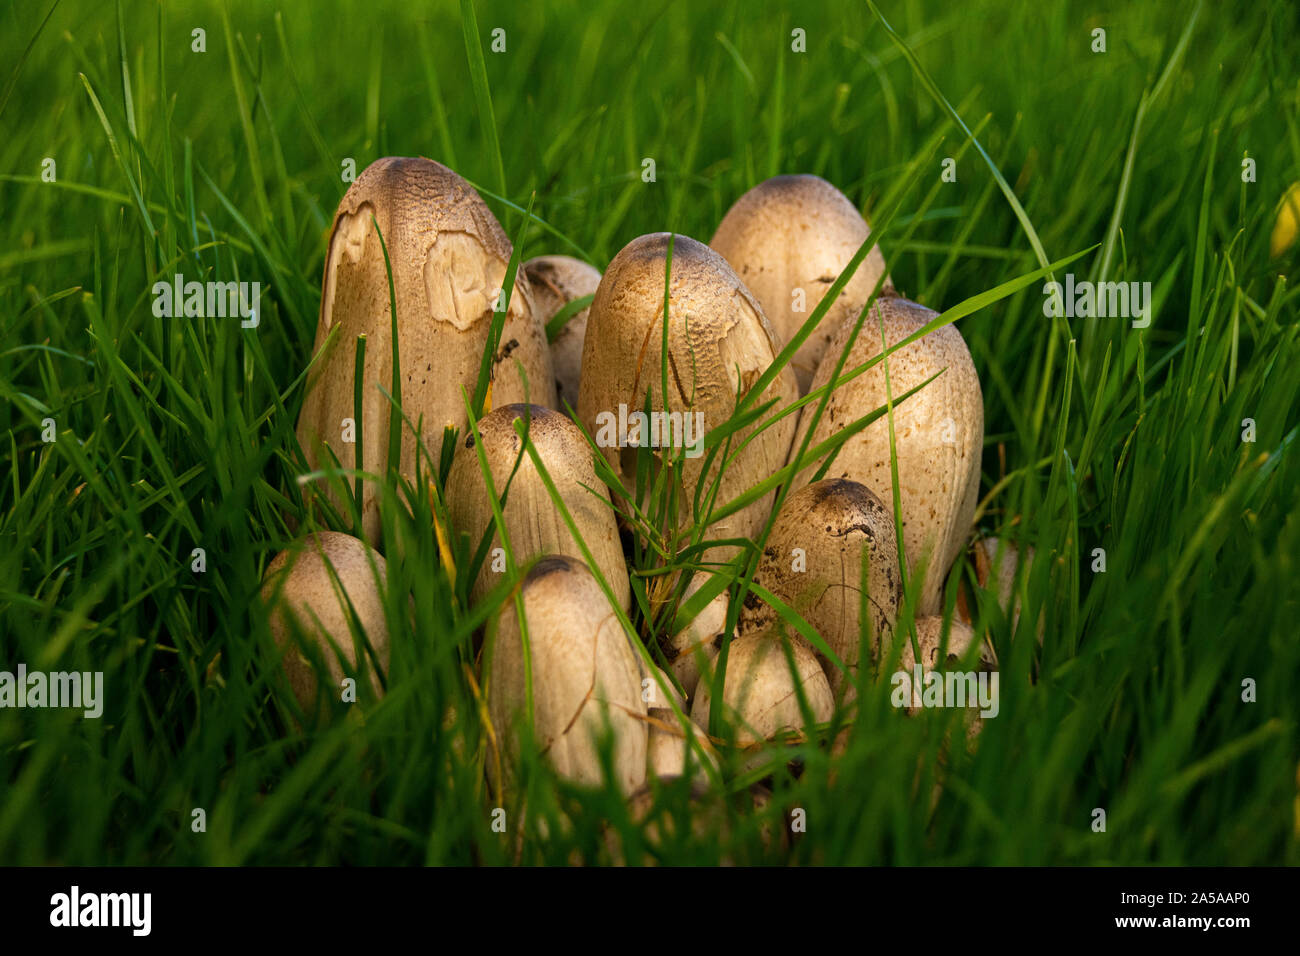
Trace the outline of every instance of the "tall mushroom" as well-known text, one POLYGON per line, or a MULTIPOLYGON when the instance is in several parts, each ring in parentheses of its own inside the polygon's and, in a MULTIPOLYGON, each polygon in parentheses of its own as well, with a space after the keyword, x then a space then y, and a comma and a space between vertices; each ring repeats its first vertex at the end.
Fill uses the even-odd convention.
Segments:
MULTIPOLYGON (((521 562, 541 554, 561 554, 584 560, 581 548, 573 537, 516 430, 516 422, 528 421, 528 436, 588 550, 625 610, 631 605, 629 581, 615 519, 606 491, 594 472, 593 453, 579 428, 562 413, 534 405, 515 404, 498 408, 477 422, 482 448, 497 494, 507 496, 503 514, 515 558, 521 562)), ((476 548, 485 531, 493 525, 494 516, 473 436, 466 434, 458 444, 445 488, 452 527, 470 536, 471 549, 476 548)), ((470 592, 476 602, 501 579, 492 573, 493 561, 485 561, 470 592)), ((492 548, 501 547, 500 534, 494 530, 492 548)))
MULTIPOLYGON (((792 339, 870 234, 870 227, 851 202, 830 183, 814 175, 783 175, 766 180, 743 194, 727 212, 710 243, 729 263, 762 306, 763 311, 784 343, 792 339)), ((887 268, 879 247, 873 247, 809 338, 790 360, 802 395, 807 390, 828 341, 844 318, 856 318, 887 268)), ((882 284, 882 295, 893 291, 887 277, 882 284)))
MULTIPOLYGON (((909 575, 925 560, 926 569, 920 592, 919 614, 933 614, 940 609, 944 578, 971 531, 978 493, 984 428, 982 392, 971 356, 960 333, 949 323, 892 354, 861 375, 836 387, 811 439, 810 448, 879 407, 939 373, 937 378, 893 409, 904 544, 909 575)), ((889 420, 883 415, 841 446, 828 474, 862 483, 893 509, 889 420)), ((875 302, 849 352, 843 370, 849 371, 882 354, 882 336, 892 346, 925 327, 937 314, 924 306, 892 295, 875 302)), ((856 317, 837 328, 811 386, 815 389, 825 386, 853 330, 856 317)), ((799 447, 810 427, 815 404, 804 406, 794 447, 799 447)), ((810 461, 795 484, 810 480, 819 461, 810 461)))
MULTIPOLYGON (((660 468, 682 451, 678 522, 688 521, 700 482, 706 490, 719 473, 720 454, 705 475, 704 434, 728 421, 737 407, 737 396, 746 394, 780 351, 781 343, 757 303, 720 255, 690 237, 659 233, 632 240, 611 262, 596 292, 588 320, 578 407, 579 419, 593 436, 626 488, 635 487, 638 444, 652 446, 660 468), (672 241, 671 276, 667 291, 667 355, 664 351, 665 274, 672 241), (652 418, 642 422, 648 395, 652 418)), ((723 473, 715 502, 720 507, 785 465, 793 429, 789 416, 754 437, 723 473)), ((711 538, 746 538, 755 535, 770 512, 772 495, 768 494, 728 517, 714 521, 707 530, 711 538)), ((756 402, 776 400, 779 407, 796 399, 798 388, 788 367, 770 383, 756 402)), ((731 436, 731 450, 735 453, 756 430, 754 423, 731 436)), ((720 547, 713 555, 722 561, 734 555, 735 547, 720 547)))
POLYGON ((507 602, 498 613, 495 638, 484 660, 491 659, 487 690, 488 708, 495 737, 502 747, 502 767, 507 776, 519 751, 519 730, 528 721, 529 681, 531 672, 532 737, 558 774, 582 784, 599 785, 602 781, 599 741, 607 731, 612 735, 614 782, 627 794, 643 783, 647 768, 647 710, 642 694, 639 658, 597 583, 583 562, 564 556, 549 556, 536 563, 522 582, 521 594, 527 631, 527 652, 514 602, 507 602))
MULTIPOLYGON (((374 161, 349 188, 337 210, 327 253, 312 372, 296 432, 310 468, 326 467, 336 455, 341 466, 382 475, 391 463, 408 479, 414 478, 418 438, 436 459, 445 427, 465 428, 466 420, 461 388, 473 394, 495 309, 505 306, 503 285, 512 248, 506 234, 473 188, 452 170, 428 159, 391 157, 374 161), (393 320, 388 267, 395 299, 402 410, 421 435, 403 425, 399 463, 388 462, 388 434, 392 405, 381 389, 391 390, 393 375, 393 320), (363 421, 347 424, 354 416, 357 336, 366 335, 361 403, 363 421), (347 437, 362 433, 361 461, 356 460, 356 444, 347 437)), ((534 311, 526 278, 517 279, 492 367, 492 400, 496 405, 530 400, 550 407, 556 403, 554 379, 543 327, 534 311)), ((376 489, 367 482, 361 503, 364 537, 376 545, 380 529, 376 489)), ((324 492, 340 509, 343 503, 331 487, 324 492)))

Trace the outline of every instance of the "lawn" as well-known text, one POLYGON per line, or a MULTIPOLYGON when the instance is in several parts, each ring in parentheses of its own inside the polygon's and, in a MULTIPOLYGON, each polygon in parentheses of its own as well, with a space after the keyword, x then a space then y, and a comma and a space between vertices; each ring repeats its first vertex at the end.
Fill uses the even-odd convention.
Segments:
MULTIPOLYGON (((8 1, 0 20, 0 668, 103 673, 102 716, 71 709, 0 708, 0 864, 475 864, 597 862, 864 864, 1300 864, 1300 295, 1291 284, 1300 245, 1274 233, 1280 201, 1300 175, 1300 34, 1291 4, 861 1, 312 3, 8 1), (524 258, 562 252, 604 268, 634 237, 667 230, 706 242, 738 196, 777 173, 813 173, 837 185, 868 218, 899 290, 956 322, 983 385, 984 442, 976 528, 1035 548, 1018 626, 981 591, 974 620, 1000 661, 1001 707, 969 751, 950 743, 961 716, 940 709, 905 718, 891 705, 889 681, 865 682, 852 723, 841 714, 747 771, 729 750, 704 794, 677 782, 657 793, 651 826, 635 823, 619 790, 574 787, 528 753, 516 768, 525 786, 502 805, 484 770, 494 755, 477 661, 483 626, 510 597, 509 583, 473 606, 438 534, 447 461, 431 454, 433 480, 384 506, 392 660, 383 701, 300 726, 258 594, 270 560, 308 526, 351 531, 354 516, 309 509, 295 429, 312 356, 331 221, 352 175, 383 156, 429 156, 473 182, 524 258), (156 315, 154 285, 175 276, 262 284, 259 319, 156 315), (1143 319, 1046 314, 1043 269, 1061 281, 1150 283, 1143 319)), ((630 563, 640 587, 687 561, 639 545, 630 563)), ((673 616, 635 605, 629 621, 651 655, 673 616)), ((973 559, 961 556, 944 596, 977 592, 973 559)), ((747 585, 743 558, 729 569, 732 596, 747 585)))

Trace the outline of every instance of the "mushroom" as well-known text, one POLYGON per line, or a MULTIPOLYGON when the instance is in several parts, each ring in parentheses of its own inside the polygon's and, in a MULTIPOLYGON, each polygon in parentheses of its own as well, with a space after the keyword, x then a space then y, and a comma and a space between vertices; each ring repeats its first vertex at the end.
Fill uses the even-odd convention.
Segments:
MULTIPOLYGON (((503 284, 512 248, 504 232, 475 190, 452 170, 427 159, 389 157, 373 162, 351 185, 338 207, 325 261, 322 298, 313 354, 313 369, 296 432, 310 469, 322 468, 337 456, 340 466, 383 475, 391 464, 410 481, 416 474, 417 440, 422 440, 436 462, 445 427, 464 429, 466 418, 461 389, 474 393, 495 307, 504 307, 503 284), (388 462, 388 434, 392 404, 381 389, 392 389, 393 319, 385 246, 395 297, 402 411, 421 435, 403 424, 399 462, 388 462), (366 335, 361 403, 362 417, 353 427, 362 437, 361 461, 356 460, 356 444, 345 440, 345 420, 355 418, 356 341, 366 335)), ((526 277, 516 281, 492 369, 491 399, 498 404, 526 401, 555 406, 554 379, 543 326, 534 310, 526 277)), ((367 481, 361 504, 364 538, 377 545, 380 530, 377 489, 367 481)), ((344 506, 336 490, 328 486, 324 493, 341 510, 344 506)))
MULTIPOLYGON (((761 308, 719 254, 689 237, 657 233, 632 240, 610 263, 595 294, 587 325, 578 408, 579 418, 605 454, 625 488, 634 488, 638 443, 653 446, 661 466, 676 457, 676 446, 683 447, 679 522, 689 521, 697 487, 709 488, 723 461, 719 454, 705 475, 704 433, 727 422, 735 411, 738 395, 745 395, 781 350, 781 341, 764 317, 761 308), (668 286, 668 356, 662 356, 666 265, 670 239, 672 243, 671 280, 668 286), (648 395, 652 419, 640 422, 648 395), (665 376, 669 395, 662 393, 665 376)), ((742 451, 736 451, 757 428, 754 423, 730 437, 735 458, 722 476, 715 501, 721 506, 784 466, 794 429, 788 416, 757 435, 742 451)), ((736 513, 712 523, 707 532, 711 538, 748 538, 757 533, 771 510, 772 494, 766 495, 736 513)), ((797 384, 786 367, 755 401, 788 404, 797 398, 797 384)), ((739 549, 731 546, 709 550, 712 560, 729 560, 739 549)))
POLYGON ((691 719, 687 718, 684 726, 671 709, 652 707, 648 712, 647 776, 666 778, 682 776, 688 773, 695 779, 707 783, 708 775, 703 760, 718 768, 718 755, 707 736, 691 719), (688 736, 700 746, 697 750, 688 740, 688 736))
MULTIPOLYGON (((693 696, 702 672, 710 670, 720 651, 721 643, 726 631, 726 621, 729 608, 729 594, 725 590, 711 600, 687 625, 671 636, 663 647, 671 671, 680 683, 687 699, 693 696)), ((687 585, 683 598, 688 599, 700 589, 707 579, 707 574, 697 572, 687 585)))
MULTIPOLYGON (((991 536, 978 539, 972 548, 978 585, 982 589, 991 589, 1002 612, 1010 616, 1012 634, 1018 630, 1021 613, 1021 599, 1014 594, 1019 566, 1024 565, 1023 573, 1027 581, 1033 564, 1035 551, 1032 546, 1028 546, 1021 552, 1015 544, 1005 539, 991 536)), ((959 591, 957 611, 968 625, 973 619, 964 590, 959 591)), ((1045 623, 1044 613, 1040 612, 1036 635, 1039 645, 1043 642, 1045 623)))
POLYGON ((675 685, 672 678, 662 669, 652 665, 648 670, 638 657, 641 674, 642 697, 650 710, 665 709, 672 713, 672 706, 674 702, 679 710, 686 710, 685 698, 675 685))
MULTIPOLYGON (((808 319, 830 287, 871 233, 868 224, 845 195, 825 180, 813 175, 782 175, 764 181, 741 196, 727 212, 709 244, 727 260, 757 300, 782 342, 789 342, 808 319)), ((843 319, 855 320, 887 268, 878 246, 872 248, 818 326, 790 360, 801 394, 807 391, 828 341, 843 319)), ((893 287, 887 277, 882 284, 881 295, 891 293, 893 287)))
MULTIPOLYGON (((971 647, 976 641, 976 636, 969 626, 957 620, 950 621, 945 658, 941 663, 939 656, 944 639, 945 621, 941 616, 927 616, 916 620, 917 643, 924 671, 947 672, 967 658, 971 647)), ((966 700, 966 734, 968 743, 981 731, 983 719, 978 712, 978 700, 966 700)), ((901 674, 914 675, 916 660, 910 637, 900 634, 903 644, 899 664, 901 674)), ((908 714, 913 715, 922 708, 923 700, 918 695, 914 678, 909 681, 900 694, 908 714)), ((980 642, 979 656, 976 672, 996 673, 997 667, 993 653, 986 643, 980 642)))
MULTIPOLYGON (((886 361, 894 399, 940 372, 937 378, 893 409, 904 545, 909 576, 914 575, 924 559, 926 568, 920 591, 919 614, 933 614, 940 609, 944 578, 971 531, 978 494, 984 423, 981 385, 962 336, 951 323, 898 350, 861 375, 836 387, 811 439, 810 448, 865 415, 886 404, 886 361)), ((885 414, 842 444, 828 474, 861 482, 887 504, 893 504, 889 420, 885 414)), ((843 369, 848 371, 881 354, 882 331, 891 346, 924 327, 937 313, 900 297, 886 297, 875 302, 850 350, 843 369)), ((846 321, 835 333, 812 384, 814 389, 826 386, 855 323, 846 321)), ((815 404, 804 406, 794 447, 799 447, 810 426, 815 404)), ((811 461, 795 484, 811 479, 818 461, 811 461)))
POLYGON ((292 691, 303 712, 321 719, 329 710, 329 699, 341 700, 343 679, 366 676, 364 684, 375 698, 383 694, 376 670, 387 671, 389 659, 389 636, 381 587, 387 576, 384 559, 358 539, 343 533, 323 531, 310 535, 277 554, 266 570, 260 598, 270 610, 269 625, 292 691), (318 652, 328 672, 329 690, 318 703, 319 684, 317 671, 294 638, 300 635, 308 652, 318 652), (368 640, 376 659, 368 659, 361 636, 368 640), (353 628, 353 610, 361 632, 353 628))
MULTIPOLYGON (((600 271, 580 260, 565 255, 551 255, 533 258, 522 264, 533 294, 534 305, 544 326, 564 307, 573 300, 594 294, 601 279, 600 271)), ((569 317, 550 344, 550 352, 555 376, 558 403, 556 407, 562 410, 564 401, 574 406, 578 400, 583 346, 589 311, 589 306, 569 317)))
MULTIPOLYGON (((801 615, 845 665, 850 679, 846 684, 844 671, 818 652, 832 691, 851 699, 858 670, 860 645, 864 629, 873 657, 887 651, 897 615, 900 595, 900 576, 892 514, 876 495, 859 482, 833 477, 813 483, 789 495, 774 523, 756 572, 755 581, 801 615), (860 622, 864 562, 866 572, 868 621, 860 622)), ((741 615, 741 632, 766 629, 777 623, 778 613, 751 591, 741 615)))
MULTIPOLYGON (((495 638, 485 656, 490 663, 487 697, 492 730, 501 749, 501 768, 509 778, 519 752, 520 724, 527 721, 527 668, 531 667, 532 714, 531 737, 558 774, 577 783, 594 786, 602 784, 601 737, 608 730, 612 735, 613 782, 625 793, 630 793, 644 781, 647 765, 647 707, 642 699, 638 657, 605 596, 585 564, 568 556, 554 555, 540 559, 523 579, 521 593, 529 652, 526 657, 520 621, 513 602, 507 602, 498 613, 495 638)), ((495 778, 495 761, 487 761, 495 778)))
MULTIPOLYGON (((814 654, 801 642, 786 640, 775 631, 744 633, 730 643, 722 694, 722 714, 736 729, 735 744, 740 747, 748 747, 777 737, 787 731, 801 732, 805 729, 798 697, 800 687, 815 723, 828 722, 834 709, 834 700, 827 678, 814 654), (791 653, 794 666, 792 670, 786 655, 787 648, 791 653)), ((701 679, 693 702, 691 716, 696 724, 707 729, 712 699, 719 677, 715 672, 701 679)), ((749 763, 755 767, 761 758, 749 763)))
MULTIPOLYGON (((585 560, 579 545, 567 526, 515 428, 515 422, 527 418, 530 439, 582 539, 624 610, 630 607, 630 586, 615 517, 604 488, 595 475, 592 451, 580 429, 562 413, 536 405, 511 404, 496 409, 478 421, 478 431, 497 495, 507 495, 503 515, 515 559, 522 562, 541 554, 562 554, 585 560)), ((471 551, 477 548, 485 531, 493 526, 494 516, 472 433, 459 440, 445 489, 450 521, 455 530, 469 535, 471 551)), ((470 591, 473 602, 482 598, 500 578, 494 573, 492 560, 485 560, 470 591)), ((499 533, 494 530, 492 548, 502 547, 499 533)))

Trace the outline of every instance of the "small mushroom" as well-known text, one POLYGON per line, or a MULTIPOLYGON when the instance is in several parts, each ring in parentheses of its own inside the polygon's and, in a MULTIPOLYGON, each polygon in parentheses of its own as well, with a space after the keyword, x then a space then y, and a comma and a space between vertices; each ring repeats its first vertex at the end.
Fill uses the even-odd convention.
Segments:
MULTIPOLYGON (((982 589, 992 589, 998 604, 1004 614, 1010 615, 1012 634, 1018 630, 1021 613, 1021 599, 1014 594, 1019 566, 1024 565, 1023 573, 1027 581, 1034 559, 1034 549, 1029 545, 1021 552, 1015 544, 1005 539, 990 536, 977 539, 972 548, 978 585, 982 589)), ((968 625, 973 620, 964 590, 959 591, 957 610, 968 625)), ((1040 612, 1036 635, 1039 645, 1044 641, 1045 615, 1040 612)))
MULTIPOLYGON (((833 696, 825 674, 814 654, 801 642, 787 641, 774 631, 745 633, 732 641, 729 649, 722 697, 724 718, 735 726, 737 746, 746 747, 773 739, 787 731, 802 732, 805 726, 796 688, 801 688, 815 723, 828 722, 834 709, 833 696), (792 670, 786 655, 787 648, 791 653, 794 666, 792 670)), ((691 716, 697 725, 707 728, 713 694, 719 677, 714 673, 701 679, 693 702, 691 716)))
MULTIPOLYGON (((702 673, 710 670, 720 651, 721 643, 725 633, 729 602, 728 592, 723 591, 711 600, 686 626, 671 636, 663 647, 671 671, 680 683, 688 699, 693 696, 702 673)), ((687 586, 683 598, 688 599, 702 587, 708 578, 706 574, 697 572, 687 586)))
MULTIPOLYGON (((402 410, 421 435, 403 424, 398 472, 413 481, 419 439, 437 459, 445 427, 465 428, 466 420, 461 388, 473 394, 495 309, 504 305, 503 285, 512 248, 506 234, 473 188, 452 170, 427 159, 389 157, 373 162, 351 185, 339 205, 325 259, 323 289, 311 375, 296 431, 309 467, 319 469, 337 457, 342 468, 384 474, 388 466, 388 434, 392 404, 383 391, 392 389, 394 344, 388 265, 395 297, 402 410), (362 419, 348 429, 345 420, 353 420, 357 336, 366 335, 363 375, 362 419), (362 434, 361 462, 356 460, 357 444, 342 437, 349 431, 362 434)), ((526 277, 517 279, 492 368, 492 400, 496 405, 526 401, 555 406, 554 379, 543 326, 533 307, 526 277)), ((361 506, 364 537, 376 545, 380 529, 377 489, 367 481, 361 506)), ((324 492, 341 511, 344 504, 331 486, 324 492)))
MULTIPOLYGON (((893 409, 904 544, 909 575, 914 575, 923 559, 927 568, 920 589, 919 614, 933 614, 940 609, 944 578, 971 532, 978 495, 984 426, 982 391, 970 354, 959 332, 951 323, 896 351, 861 375, 836 387, 811 439, 810 448, 887 402, 885 364, 887 360, 890 391, 895 399, 940 372, 937 378, 893 409)), ((889 420, 884 414, 841 446, 829 474, 860 482, 893 508, 889 420)), ((875 302, 850 350, 843 371, 854 369, 882 353, 882 333, 891 346, 916 332, 937 316, 932 310, 899 297, 889 297, 875 302)), ((812 384, 814 389, 827 385, 838 357, 848 341, 854 322, 846 322, 836 331, 812 384)), ((809 428, 815 405, 804 407, 794 446, 798 448, 809 428)), ((797 484, 811 480, 818 461, 802 472, 797 484)))
MULTIPOLYGON (((503 514, 514 556, 519 563, 541 554, 569 555, 580 561, 585 559, 514 427, 517 421, 529 418, 528 435, 580 535, 624 610, 630 606, 630 586, 616 521, 603 485, 595 476, 592 452, 580 429, 562 413, 539 406, 518 404, 499 407, 478 421, 479 436, 497 494, 507 494, 503 514)), ((472 551, 495 520, 472 433, 460 440, 447 478, 446 495, 451 523, 458 532, 469 534, 472 551)), ((501 580, 490 559, 484 562, 471 589, 471 600, 477 601, 501 580)), ((494 530, 492 548, 501 547, 500 535, 494 530)))
MULTIPOLYGON (((638 444, 652 447, 662 467, 683 448, 679 521, 689 521, 698 485, 708 488, 723 462, 719 454, 706 475, 703 443, 706 432, 727 422, 735 411, 738 394, 744 395, 770 365, 782 346, 759 306, 720 255, 690 237, 657 233, 632 240, 610 263, 595 294, 587 325, 578 408, 579 417, 626 488, 634 488, 638 444), (667 357, 662 356, 664 338, 665 278, 670 237, 673 243, 668 300, 667 357), (652 418, 640 423, 648 394, 652 418)), ((789 416, 763 431, 738 453, 722 476, 716 499, 717 506, 730 501, 785 465, 793 430, 789 416)), ((710 524, 710 538, 748 538, 757 533, 771 510, 771 493, 736 513, 710 524)), ((797 399, 797 384, 786 367, 756 400, 760 404, 775 399, 779 407, 797 399)), ((731 450, 737 451, 757 428, 753 424, 731 436, 731 450)), ((727 545, 708 551, 710 561, 726 561, 739 550, 727 545)))
MULTIPOLYGON (((533 710, 531 732, 538 747, 561 777, 593 787, 603 783, 599 743, 606 730, 612 734, 613 781, 627 794, 643 783, 647 766, 647 708, 642 698, 638 657, 594 577, 581 561, 557 554, 539 560, 522 581, 521 590, 529 653, 526 659, 521 628, 513 601, 505 603, 498 615, 495 639, 484 660, 490 659, 488 706, 493 731, 502 748, 501 766, 508 779, 519 751, 519 724, 527 719, 527 673, 530 665, 533 710)), ((492 757, 487 762, 495 777, 492 757)))
MULTIPOLYGON (((957 620, 950 621, 947 638, 946 653, 941 662, 940 655, 944 640, 945 622, 941 616, 927 616, 916 620, 917 641, 924 671, 944 673, 957 667, 968 658, 971 646, 976 642, 976 636, 970 627, 957 620)), ((966 697, 967 742, 973 741, 982 728, 983 719, 979 713, 977 698, 966 697)), ((908 715, 913 715, 922 708, 923 702, 913 677, 901 694, 908 715)), ((914 676, 916 659, 909 635, 899 634, 903 644, 899 665, 901 671, 914 676)), ((977 677, 980 672, 996 673, 997 665, 992 651, 986 643, 980 642, 979 658, 974 670, 977 677)), ((964 682, 961 689, 965 695, 969 688, 964 682)))
POLYGON ((387 671, 389 659, 389 636, 380 583, 387 579, 384 558, 350 535, 324 530, 303 539, 276 555, 266 570, 260 598, 270 610, 269 625, 293 693, 303 712, 321 719, 329 711, 328 700, 341 700, 343 679, 365 676, 365 684, 376 698, 384 693, 375 670, 387 671), (295 633, 318 652, 328 672, 327 690, 318 704, 319 674, 295 639, 295 633), (362 633, 374 650, 374 661, 365 653, 362 633), (358 633, 353 626, 352 610, 361 629, 358 633))
MULTIPOLYGON (((523 264, 533 295, 535 307, 544 326, 572 300, 594 294, 601 279, 600 271, 580 260, 565 255, 548 255, 531 259, 523 264)), ((578 400, 583 346, 589 311, 589 306, 569 317, 549 346, 556 380, 558 403, 556 407, 563 410, 565 401, 575 406, 578 400)))
MULTIPOLYGON (((727 260, 761 305, 765 314, 784 343, 792 339, 870 234, 869 225, 845 195, 825 180, 813 175, 782 175, 764 181, 741 196, 727 212, 709 244, 727 260)), ((828 342, 843 319, 856 319, 887 267, 879 247, 873 247, 816 328, 790 361, 801 393, 806 393, 828 342)), ((891 294, 893 287, 886 277, 880 294, 891 294)))
MULTIPOLYGON (((790 494, 774 523, 754 580, 801 615, 845 665, 851 680, 846 684, 844 671, 818 653, 833 692, 851 697, 859 663, 859 650, 865 623, 868 645, 874 657, 887 652, 896 619, 900 596, 900 574, 892 514, 876 495, 859 482, 835 477, 816 482, 790 494), (866 568, 868 622, 860 621, 864 561, 866 568)), ((777 622, 777 612, 751 591, 741 615, 742 632, 767 629, 777 622)))
POLYGON ((687 718, 685 727, 670 708, 651 708, 648 712, 648 726, 647 775, 660 778, 668 778, 686 775, 688 770, 694 779, 707 782, 708 772, 702 761, 706 761, 714 767, 718 767, 718 756, 706 734, 687 718), (688 740, 688 736, 700 745, 697 750, 688 740))

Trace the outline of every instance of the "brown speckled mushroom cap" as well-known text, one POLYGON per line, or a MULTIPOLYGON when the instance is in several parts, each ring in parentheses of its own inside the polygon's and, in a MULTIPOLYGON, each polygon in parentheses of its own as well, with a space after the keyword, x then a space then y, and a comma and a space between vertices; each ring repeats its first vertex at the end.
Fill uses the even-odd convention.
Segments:
MULTIPOLYGON (((582 261, 565 255, 548 255, 531 259, 523 264, 533 296, 534 306, 544 327, 564 307, 574 300, 595 293, 601 279, 601 271, 582 261)), ((565 401, 575 408, 578 401, 583 345, 590 306, 568 317, 550 347, 557 392, 557 409, 564 410, 565 401)))
MULTIPOLYGON (((759 302, 783 343, 792 339, 870 234, 869 225, 845 195, 824 179, 811 175, 782 175, 764 181, 741 196, 726 213, 709 245, 725 257, 759 302), (804 311, 796 311, 795 289, 803 289, 804 311)), ((790 361, 802 394, 807 391, 828 340, 845 316, 856 317, 887 268, 879 247, 873 247, 815 330, 790 361)), ((886 277, 880 294, 892 291, 892 285, 886 277)))
MULTIPOLYGON (((861 589, 863 563, 867 571, 868 647, 875 657, 887 651, 898 612, 901 579, 892 514, 885 504, 864 485, 840 477, 818 481, 789 495, 774 523, 754 580, 801 615, 855 676, 859 666, 861 589)), ((776 623, 777 612, 751 592, 741 615, 741 631, 766 629, 776 623)), ((845 684, 844 672, 818 653, 832 689, 838 693, 845 684)))
MULTIPOLYGON (((564 554, 583 561, 583 555, 515 429, 515 422, 527 418, 530 439, 587 548, 624 609, 630 606, 630 586, 614 515, 603 485, 595 475, 592 451, 578 427, 562 413, 535 405, 512 404, 498 408, 479 420, 478 431, 497 495, 509 488, 503 513, 515 559, 521 563, 540 554, 564 554)), ((477 548, 483 534, 493 523, 493 512, 472 434, 465 434, 459 441, 447 481, 446 498, 453 529, 469 535, 471 552, 477 548)), ((492 571, 491 552, 470 592, 476 602, 502 579, 492 571)), ((501 547, 500 535, 494 531, 492 548, 501 547)))
MULTIPOLYGON (((945 575, 971 532, 978 493, 984 428, 982 392, 971 356, 960 333, 950 323, 888 356, 890 389, 896 398, 942 370, 938 378, 893 409, 905 550, 909 574, 914 573, 924 554, 929 556, 919 604, 921 615, 939 610, 945 575)), ((882 416, 843 445, 828 474, 861 482, 892 508, 893 501, 888 416, 882 416)), ((882 334, 892 346, 925 326, 937 313, 900 297, 889 297, 874 304, 844 364, 847 372, 881 353, 882 334)), ((883 360, 858 377, 836 388, 814 434, 810 447, 887 403, 885 364, 883 360)), ((852 321, 840 325, 812 384, 813 389, 827 385, 835 363, 852 330, 852 321)), ((805 406, 794 444, 797 448, 811 422, 814 405, 805 406)), ((816 468, 804 469, 796 483, 811 479, 816 468)))
MULTIPOLYGON (((643 783, 647 765, 646 705, 642 698, 639 658, 602 591, 584 563, 566 556, 547 556, 536 563, 520 585, 530 654, 534 739, 558 774, 579 783, 595 786, 603 781, 597 741, 608 725, 613 735, 613 766, 615 782, 627 794, 643 783)), ((517 722, 527 718, 526 676, 523 639, 514 602, 507 602, 498 613, 496 633, 490 649, 490 676, 487 690, 489 713, 496 738, 503 745, 502 764, 508 777, 518 747, 517 722)))
POLYGON ((358 643, 354 639, 349 602, 355 610, 362 629, 378 657, 379 666, 386 672, 389 660, 389 637, 380 585, 386 576, 385 560, 358 539, 343 533, 323 531, 310 535, 276 555, 266 570, 260 598, 270 607, 270 630, 277 646, 284 653, 283 662, 290 686, 302 710, 309 715, 317 713, 318 674, 295 642, 291 615, 303 639, 314 643, 329 673, 326 694, 340 700, 342 678, 366 672, 374 695, 382 693, 372 660, 365 659, 358 669, 358 643), (347 663, 346 671, 339 659, 340 652, 347 663))
MULTIPOLYGON (((493 315, 512 250, 507 236, 475 190, 452 170, 428 159, 391 157, 372 162, 348 189, 337 210, 325 262, 322 298, 313 358, 330 343, 311 374, 297 430, 309 467, 316 469, 332 460, 321 443, 327 444, 344 468, 360 467, 374 475, 386 472, 390 403, 378 386, 391 391, 393 347, 388 273, 376 223, 386 244, 395 297, 401 368, 402 409, 436 459, 446 425, 463 429, 466 421, 461 388, 473 394, 493 315), (362 463, 355 460, 356 444, 342 441, 343 420, 353 418, 356 338, 366 335, 362 432, 362 463)), ((498 405, 525 400, 525 375, 532 402, 555 406, 554 380, 543 326, 535 314, 526 277, 517 279, 493 368, 492 401, 498 405)), ((367 483, 361 508, 366 539, 377 544, 380 526, 375 488, 367 483)), ((403 424, 399 472, 414 479, 417 436, 403 424)))
MULTIPOLYGON (((669 411, 702 413, 704 433, 725 423, 735 410, 738 392, 744 394, 767 368, 782 347, 761 309, 722 257, 698 241, 678 235, 673 244, 669 301, 667 390, 669 411)), ((636 448, 611 446, 609 438, 619 439, 613 427, 602 435, 602 422, 612 425, 622 404, 630 414, 642 410, 649 392, 652 411, 665 410, 661 369, 666 261, 670 234, 658 233, 632 240, 610 263, 597 290, 588 319, 578 411, 580 421, 598 443, 626 488, 635 486, 636 448)), ((726 470, 715 501, 721 506, 785 465, 793 430, 788 417, 757 436, 726 470)), ((710 527, 709 538, 752 537, 770 512, 771 494, 710 527)), ((716 458, 708 476, 703 476, 704 454, 685 458, 680 478, 685 489, 679 517, 686 520, 699 481, 714 477, 722 456, 716 458)), ((758 399, 759 403, 774 399, 782 406, 796 399, 797 387, 792 374, 785 368, 758 399)), ((753 424, 732 437, 733 451, 755 430, 753 424)), ((711 560, 728 558, 736 549, 719 549, 711 560)), ((665 448, 659 460, 672 457, 665 448)))

